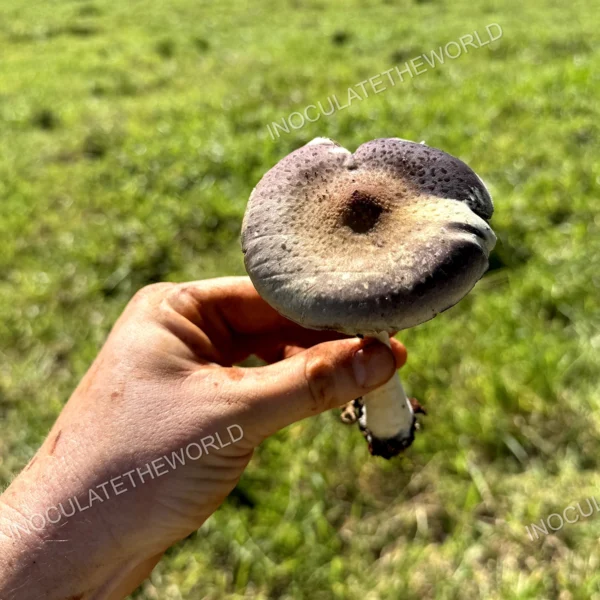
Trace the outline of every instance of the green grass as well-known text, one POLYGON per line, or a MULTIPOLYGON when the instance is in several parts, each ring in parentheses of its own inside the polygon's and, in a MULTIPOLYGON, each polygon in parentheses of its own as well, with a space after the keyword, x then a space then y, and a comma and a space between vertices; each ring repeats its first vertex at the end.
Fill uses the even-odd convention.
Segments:
POLYGON ((330 136, 351 149, 371 138, 393 136, 424 141, 463 158, 487 181, 497 203, 493 225, 499 237, 492 270, 465 301, 432 321, 400 335, 410 350, 404 377, 409 388, 430 410, 416 444, 402 458, 388 463, 368 458, 361 436, 329 414, 295 425, 263 445, 240 484, 240 491, 198 532, 171 550, 136 596, 145 599, 449 599, 480 598, 585 600, 600 597, 600 515, 596 514, 540 540, 530 541, 524 527, 600 491, 600 164, 598 160, 600 73, 600 15, 584 0, 490 1, 399 0, 210 2, 194 0, 48 0, 38 3, 2 0, 0 20, 0 484, 6 485, 31 457, 132 293, 146 283, 244 273, 238 236, 246 199, 261 175, 288 152, 316 136, 330 136), (344 98, 348 87, 475 30, 482 34, 492 21, 503 26, 503 38, 275 140, 265 126, 332 95, 344 98))

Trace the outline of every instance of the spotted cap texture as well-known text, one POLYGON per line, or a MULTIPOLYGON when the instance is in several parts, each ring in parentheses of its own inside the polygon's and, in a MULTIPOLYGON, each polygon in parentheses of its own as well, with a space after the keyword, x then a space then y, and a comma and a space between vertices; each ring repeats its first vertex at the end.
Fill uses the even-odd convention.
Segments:
POLYGON ((489 254, 495 243, 495 236, 487 223, 493 212, 492 200, 482 180, 462 161, 438 149, 396 138, 377 139, 361 145, 354 154, 328 139, 318 138, 284 158, 265 174, 251 195, 244 218, 242 240, 246 269, 260 295, 284 316, 307 327, 333 330, 350 334, 401 330, 426 321, 453 305, 468 293, 487 268, 489 254))

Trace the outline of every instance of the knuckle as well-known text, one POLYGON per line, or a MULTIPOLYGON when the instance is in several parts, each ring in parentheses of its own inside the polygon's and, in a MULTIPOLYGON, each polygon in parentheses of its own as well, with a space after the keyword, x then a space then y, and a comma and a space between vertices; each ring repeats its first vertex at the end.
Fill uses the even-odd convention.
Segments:
POLYGON ((312 401, 312 410, 316 413, 325 411, 336 406, 335 382, 334 377, 335 365, 333 360, 329 356, 315 355, 310 352, 305 363, 305 376, 312 401))
POLYGON ((172 283, 162 282, 152 284, 145 286, 137 291, 129 303, 125 312, 128 316, 137 315, 152 315, 156 318, 157 311, 169 290, 176 286, 172 283))
POLYGON ((174 286, 171 292, 170 296, 185 302, 194 301, 197 299, 198 295, 197 287, 191 284, 187 283, 182 283, 174 286))
POLYGON ((190 284, 184 283, 182 284, 174 285, 172 289, 170 290, 166 299, 168 305, 177 312, 187 317, 188 318, 198 312, 201 302, 201 296, 198 292, 197 288, 190 284))
POLYGON ((144 302, 159 295, 161 295, 165 292, 175 287, 175 284, 166 282, 160 282, 147 285, 138 290, 133 297, 132 302, 137 303, 144 302))

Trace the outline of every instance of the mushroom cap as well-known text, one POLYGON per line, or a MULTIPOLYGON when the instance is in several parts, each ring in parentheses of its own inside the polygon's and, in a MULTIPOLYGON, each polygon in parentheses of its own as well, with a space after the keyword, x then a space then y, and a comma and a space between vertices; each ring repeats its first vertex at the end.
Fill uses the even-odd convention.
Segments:
POLYGON ((260 295, 281 314, 305 327, 334 330, 347 334, 391 332, 411 327, 428 320, 452 306, 469 292, 488 267, 488 257, 496 238, 486 221, 493 215, 493 205, 490 195, 480 178, 462 161, 438 149, 396 138, 377 139, 361 145, 353 154, 330 139, 318 138, 288 155, 267 172, 251 194, 243 222, 242 244, 247 272, 260 295))

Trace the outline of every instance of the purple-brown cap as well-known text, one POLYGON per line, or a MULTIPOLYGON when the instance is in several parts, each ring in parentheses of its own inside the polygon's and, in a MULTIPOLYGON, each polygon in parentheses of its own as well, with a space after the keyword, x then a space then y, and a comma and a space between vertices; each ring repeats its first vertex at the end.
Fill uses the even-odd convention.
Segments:
POLYGON ((246 268, 256 288, 263 298, 282 314, 305 327, 334 330, 348 334, 390 332, 411 327, 428 320, 456 303, 469 292, 488 267, 488 256, 497 239, 487 223, 493 212, 492 199, 481 179, 462 161, 438 149, 396 138, 377 139, 361 145, 354 154, 329 139, 318 138, 284 158, 265 174, 251 195, 243 222, 242 241, 246 268))

